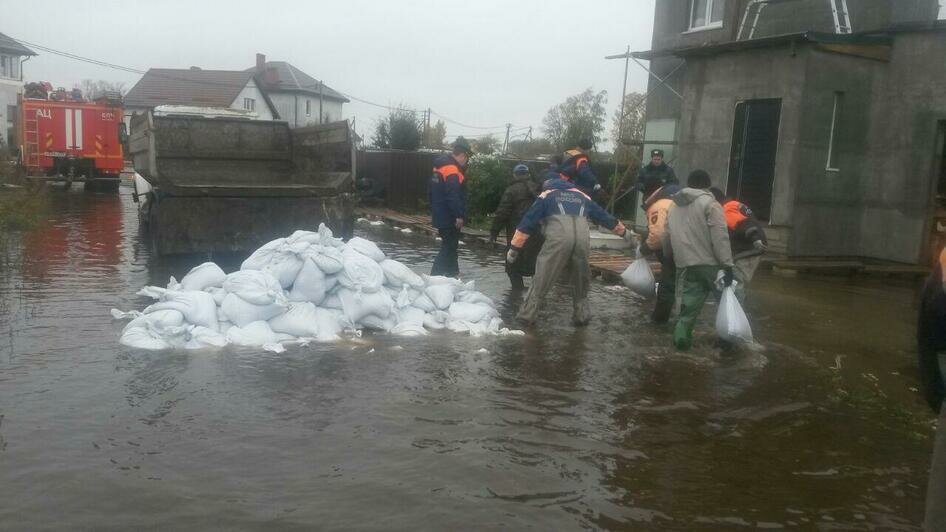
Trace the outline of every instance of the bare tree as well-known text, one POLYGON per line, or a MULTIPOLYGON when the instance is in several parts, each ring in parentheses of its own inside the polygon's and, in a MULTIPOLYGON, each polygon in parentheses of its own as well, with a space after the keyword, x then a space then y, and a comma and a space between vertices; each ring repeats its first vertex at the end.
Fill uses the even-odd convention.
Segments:
POLYGON ((115 82, 104 80, 99 80, 83 79, 80 84, 80 88, 85 98, 92 100, 98 98, 107 92, 116 92, 123 96, 127 93, 124 82, 115 82))

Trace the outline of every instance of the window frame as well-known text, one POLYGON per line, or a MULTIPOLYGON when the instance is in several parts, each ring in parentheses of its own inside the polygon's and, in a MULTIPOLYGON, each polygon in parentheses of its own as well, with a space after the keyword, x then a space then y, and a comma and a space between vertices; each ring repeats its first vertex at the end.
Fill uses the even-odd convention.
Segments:
POLYGON ((306 116, 311 116, 311 99, 307 98, 305 104, 305 112, 306 116))
POLYGON ((687 29, 684 33, 695 32, 714 29, 719 29, 723 27, 724 21, 725 0, 705 0, 706 14, 706 20, 704 24, 699 26, 694 26, 694 17, 697 0, 691 0, 688 19, 687 29), (722 3, 723 12, 719 21, 712 22, 712 14, 716 3, 722 3))
POLYGON ((15 79, 12 75, 11 69, 9 65, 11 64, 11 56, 4 54, 0 54, 0 77, 7 79, 15 79))
POLYGON ((833 106, 831 118, 831 124, 828 142, 828 149, 825 170, 838 173, 840 169, 836 159, 838 153, 835 145, 835 141, 840 115, 839 110, 843 105, 844 91, 833 91, 833 106))
POLYGON ((257 101, 253 98, 248 97, 244 97, 244 101, 243 104, 244 110, 255 111, 255 101, 257 101))

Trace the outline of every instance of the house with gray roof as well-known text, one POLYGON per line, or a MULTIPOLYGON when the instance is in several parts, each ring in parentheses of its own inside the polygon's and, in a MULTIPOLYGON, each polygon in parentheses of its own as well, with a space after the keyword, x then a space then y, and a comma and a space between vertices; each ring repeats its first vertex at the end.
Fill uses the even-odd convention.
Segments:
POLYGON ((281 118, 267 94, 261 89, 252 71, 205 70, 195 67, 188 69, 176 69, 154 68, 148 70, 125 97, 125 108, 126 122, 131 115, 167 105, 198 108, 231 109, 243 111, 247 117, 260 120, 272 120, 281 118))
POLYGON ((343 120, 343 104, 350 102, 344 95, 312 77, 291 64, 283 61, 266 61, 265 55, 257 53, 255 66, 245 71, 255 75, 265 93, 270 97, 282 120, 286 120, 291 127, 302 127, 343 120))
POLYGON ((35 52, 13 39, 0 32, 0 139, 5 145, 14 143, 16 126, 16 119, 18 115, 18 96, 22 94, 24 85, 22 69, 23 63, 31 57, 37 55, 35 52))

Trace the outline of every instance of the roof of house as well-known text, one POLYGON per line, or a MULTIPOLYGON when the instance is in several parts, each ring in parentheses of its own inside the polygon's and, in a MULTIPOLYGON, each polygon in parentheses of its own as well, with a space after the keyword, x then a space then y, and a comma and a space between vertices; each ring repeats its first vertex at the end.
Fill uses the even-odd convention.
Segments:
MULTIPOLYGON (((262 71, 255 66, 250 68, 245 72, 255 73, 267 91, 292 91, 305 92, 317 96, 320 92, 319 81, 313 78, 288 62, 282 61, 269 61, 264 63, 262 71), (276 76, 275 82, 269 82, 265 71, 270 69, 274 69, 276 76)), ((342 94, 326 85, 322 85, 322 97, 348 103, 349 99, 342 94)))
POLYGON ((1 33, 0 34, 0 51, 11 52, 23 56, 34 56, 38 54, 15 40, 1 33))
MULTIPOLYGON (((131 107, 154 107, 160 105, 189 105, 203 107, 229 107, 248 83, 253 79, 253 73, 244 71, 209 70, 195 69, 170 69, 152 68, 146 72, 125 97, 125 105, 131 107)), ((267 97, 267 103, 274 112, 274 107, 267 97)))

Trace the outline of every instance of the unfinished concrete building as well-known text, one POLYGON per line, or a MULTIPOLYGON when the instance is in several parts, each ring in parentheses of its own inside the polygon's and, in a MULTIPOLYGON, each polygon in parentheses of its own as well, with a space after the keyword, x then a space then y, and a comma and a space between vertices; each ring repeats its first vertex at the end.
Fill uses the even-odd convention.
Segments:
POLYGON ((656 6, 652 50, 630 54, 636 60, 649 60, 650 77, 644 150, 662 147, 682 180, 692 169, 705 168, 724 191, 750 205, 768 225, 774 248, 794 257, 865 257, 914 264, 928 264, 931 253, 946 242, 946 29, 937 0, 660 0, 656 6))

